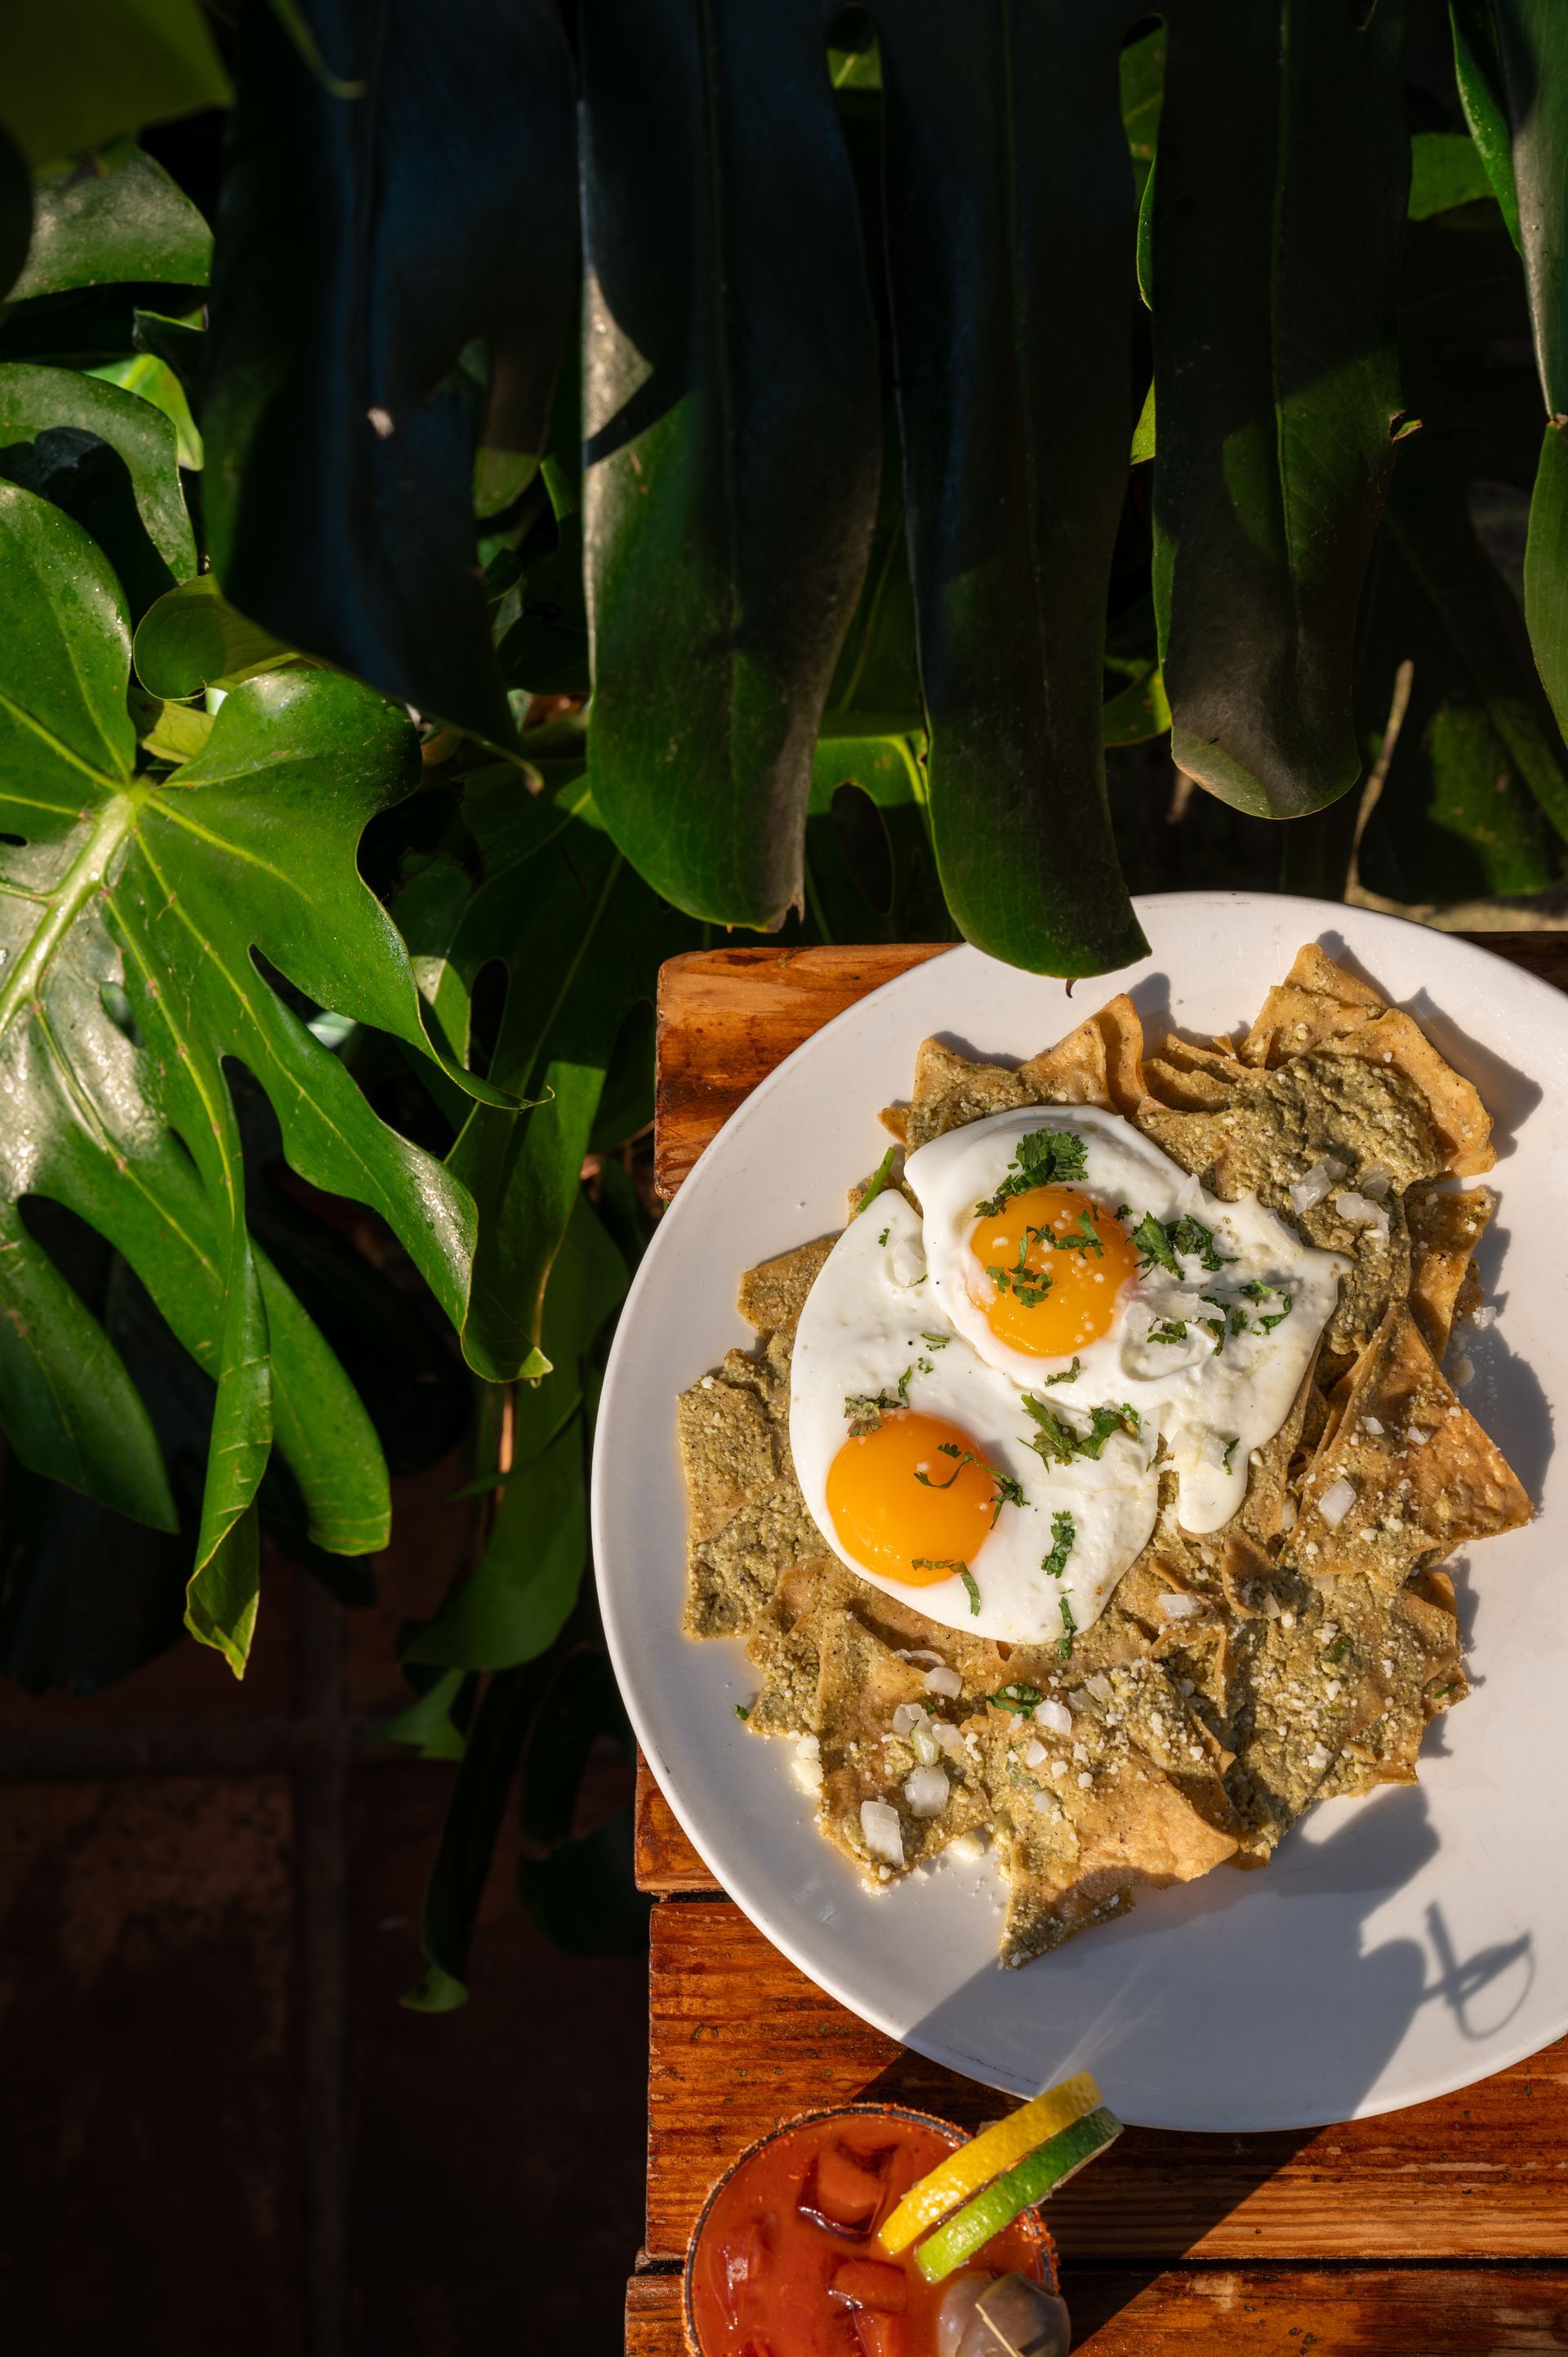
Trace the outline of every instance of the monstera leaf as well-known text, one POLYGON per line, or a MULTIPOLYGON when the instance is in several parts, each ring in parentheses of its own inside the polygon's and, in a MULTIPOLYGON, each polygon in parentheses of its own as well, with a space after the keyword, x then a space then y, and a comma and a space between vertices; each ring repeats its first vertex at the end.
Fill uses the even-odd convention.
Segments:
POLYGON ((280 996, 274 976, 311 1000, 430 1053, 411 966, 397 931, 358 875, 355 848, 370 818, 410 790, 418 769, 405 717, 351 680, 303 669, 253 679, 228 695, 200 755, 164 777, 141 769, 126 703, 130 638, 123 595, 100 550, 68 515, 22 489, 0 483, 0 1421, 23 1463, 156 1527, 172 1527, 176 1511, 151 1419, 117 1351, 29 1229, 25 1200, 48 1197, 98 1230, 135 1270, 173 1333, 215 1383, 212 1431, 187 1618, 193 1631, 242 1668, 256 1609, 256 1493, 274 1438, 303 1495, 311 1539, 336 1553, 363 1553, 385 1542, 386 1473, 369 1418, 336 1358, 248 1231, 241 1138, 225 1065, 242 1065, 272 1100, 289 1164, 314 1186, 355 1198, 387 1220, 453 1319, 463 1317, 474 1238, 473 1203, 457 1180, 374 1116, 345 1068, 280 996))

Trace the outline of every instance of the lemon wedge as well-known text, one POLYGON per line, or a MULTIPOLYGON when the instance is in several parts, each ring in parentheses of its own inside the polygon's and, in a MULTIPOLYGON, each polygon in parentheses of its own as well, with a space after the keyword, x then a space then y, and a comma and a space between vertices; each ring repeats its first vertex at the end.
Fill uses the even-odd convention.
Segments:
POLYGON ((885 2252, 895 2255, 996 2177, 1101 2105, 1101 2093, 1093 2075, 1086 2071, 1068 2078, 980 2133, 909 2189, 880 2230, 877 2239, 885 2252))

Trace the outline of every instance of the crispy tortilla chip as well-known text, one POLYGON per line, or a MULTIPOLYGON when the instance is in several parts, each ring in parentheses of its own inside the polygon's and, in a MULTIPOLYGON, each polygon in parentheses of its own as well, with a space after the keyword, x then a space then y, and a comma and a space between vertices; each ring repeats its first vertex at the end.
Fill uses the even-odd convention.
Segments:
POLYGON ((1300 1520, 1291 1540, 1298 1559, 1316 1580, 1360 1573, 1389 1587, 1399 1587, 1423 1560, 1441 1558, 1459 1544, 1520 1526, 1531 1519, 1533 1508, 1500 1451, 1462 1406, 1438 1370, 1408 1308, 1393 1308, 1353 1372, 1338 1426, 1318 1452, 1305 1480, 1300 1520), (1342 1501, 1348 1484, 1351 1501, 1335 1524, 1324 1520, 1320 1501, 1330 1492, 1337 1507, 1342 1501))
POLYGON ((946 1131, 1006 1110, 1038 1102, 1036 1095, 1017 1071, 1003 1065, 974 1060, 930 1038, 918 1049, 914 1090, 907 1118, 907 1139, 910 1153, 946 1131))
POLYGON ((779 1473, 774 1425, 756 1390, 711 1375, 682 1395, 677 1405, 677 1437, 690 1504, 691 1535, 698 1544, 714 1537, 743 1507, 773 1489, 779 1473))
POLYGON ((1039 1103, 1055 1104, 1086 1104, 1113 1110, 1109 1086, 1106 1036, 1097 1017, 1090 1017, 1055 1046, 1029 1059, 1019 1068, 1019 1078, 1035 1092, 1039 1103))
POLYGON ((944 1717, 947 1707, 925 1693, 923 1669, 901 1659, 848 1610, 829 1611, 819 1619, 817 1642, 820 1669, 817 1721, 823 1781, 818 1824, 824 1834, 854 1863, 867 1881, 882 1882, 939 1854, 950 1842, 988 1824, 990 1814, 974 1765, 962 1747, 942 1759, 950 1799, 938 1815, 918 1817, 909 1806, 903 1786, 919 1762, 909 1740, 890 1731, 894 1712, 901 1703, 929 1706, 931 1717, 944 1717), (861 1822, 862 1803, 880 1800, 897 1811, 905 1867, 895 1868, 869 1855, 861 1822))
POLYGON ((1307 944, 1299 952, 1286 981, 1271 991, 1258 1019, 1239 1049, 1241 1060, 1250 1065, 1273 1067, 1321 1047, 1402 1071, 1422 1091, 1446 1153, 1443 1168, 1461 1176, 1477 1175, 1494 1165, 1489 1118, 1475 1088, 1450 1066, 1408 1014, 1387 1009, 1374 990, 1328 959, 1316 944, 1307 944))
POLYGON ((761 1264, 744 1274, 737 1292, 740 1314, 759 1332, 769 1334, 793 1328, 812 1284, 838 1238, 831 1236, 813 1241, 761 1264))
POLYGON ((1008 1889, 1002 1962, 1014 1968, 1126 1908, 1135 1887, 1191 1880, 1231 1855, 1235 1834, 1207 1819, 1194 1801, 1151 1757, 1151 1748, 1181 1763, 1195 1791, 1221 1816, 1230 1813, 1219 1780, 1172 1682, 1155 1664, 1143 1663, 1096 1674, 1105 1698, 1077 1686, 1065 1695, 1073 1717, 1070 1737, 1037 1733, 1032 1721, 1018 1728, 996 1713, 979 1734, 983 1774, 998 1830, 1008 1889))
POLYGON ((1495 1198, 1485 1189, 1472 1188, 1456 1194, 1424 1187, 1412 1190, 1405 1206, 1412 1249, 1412 1268, 1409 1300, 1411 1312, 1435 1361, 1441 1363, 1463 1296, 1480 1297, 1480 1287, 1472 1275, 1471 1254, 1495 1211, 1495 1198))

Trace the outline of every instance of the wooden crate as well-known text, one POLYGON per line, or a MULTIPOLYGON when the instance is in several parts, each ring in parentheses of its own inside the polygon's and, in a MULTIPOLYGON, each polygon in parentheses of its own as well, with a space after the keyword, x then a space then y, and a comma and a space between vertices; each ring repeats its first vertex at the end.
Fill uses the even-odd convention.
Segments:
MULTIPOLYGON (((1568 2040, 1460 2094, 1375 2119, 1303 2133, 1216 2136, 1133 2130, 1051 2201, 1080 2350, 1101 2357, 1221 2357, 1230 2350, 1283 2357, 1312 2350, 1408 2357, 1568 2350, 1568 2040)), ((907 2050, 859 2021, 784 1960, 717 1888, 643 1766, 639 1772, 636 1861, 640 1887, 653 1894, 647 2244, 627 2298, 628 2357, 681 2357, 680 2270, 691 2229, 708 2185, 741 2147, 794 2111, 868 2096, 910 2102, 972 2126, 1005 2108, 1005 2099, 907 2050)), ((721 949, 672 960, 661 972, 659 1009, 658 1184, 670 1198, 726 1116, 787 1053, 854 1000, 940 949, 902 946, 801 950, 721 949)), ((1470 937, 1568 990, 1568 936, 1502 933, 1470 937)))

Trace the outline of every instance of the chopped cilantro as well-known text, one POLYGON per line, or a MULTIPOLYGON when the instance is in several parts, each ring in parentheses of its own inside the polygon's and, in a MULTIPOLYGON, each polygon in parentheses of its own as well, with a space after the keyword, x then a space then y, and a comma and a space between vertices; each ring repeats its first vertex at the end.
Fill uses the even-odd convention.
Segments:
POLYGON ((961 1574, 967 1574, 967 1566, 960 1559, 943 1558, 914 1557, 912 1561, 912 1568, 941 1570, 961 1574))
POLYGON ((878 1238, 878 1243, 880 1247, 886 1247, 890 1232, 890 1227, 885 1227, 880 1232, 878 1238))
POLYGON ((1063 1660, 1070 1659, 1073 1650, 1073 1642, 1077 1631, 1077 1625, 1069 1598, 1064 1595, 1059 1599, 1059 1608, 1063 1632, 1057 1643, 1057 1652, 1063 1660))
POLYGON ((1026 1501, 1021 1483, 999 1471, 972 1451, 961 1451, 955 1443, 939 1444, 939 1453, 957 1460, 949 1478, 943 1481, 935 1481, 923 1470, 917 1469, 915 1478, 925 1486, 940 1491, 950 1490, 966 1465, 975 1464, 991 1478, 994 1485, 991 1527, 994 1527, 1004 1503, 1024 1506, 1026 1501))
POLYGON ((896 1146, 887 1150, 861 1196, 857 1208, 857 1216, 865 1211, 872 1202, 891 1182, 893 1166, 897 1150, 896 1146))
POLYGON ((883 1414, 895 1412, 908 1405, 908 1385, 916 1368, 913 1364, 906 1369, 898 1380, 896 1395, 882 1392, 875 1395, 845 1395, 844 1404, 845 1413, 850 1424, 851 1437, 863 1437, 878 1428, 883 1414))
MULTIPOLYGON (((993 1468, 988 1467, 996 1484, 996 1503, 998 1511, 1002 1503, 1008 1503, 1022 1507, 1026 1502, 1021 1483, 1013 1479, 998 1472, 993 1468)), ((992 1520, 993 1524, 996 1517, 994 1512, 992 1520)))
POLYGON ((1101 1456, 1107 1439, 1119 1429, 1135 1439, 1141 1436, 1141 1419, 1137 1412, 1127 1403, 1118 1405, 1102 1405, 1090 1410, 1090 1432, 1076 1440, 1076 1453, 1097 1461, 1101 1456))
POLYGON ((1033 1270, 1028 1265, 1027 1254, 1031 1243, 1049 1233, 1046 1229, 1026 1225, 1020 1243, 1016 1263, 1012 1269, 990 1265, 986 1272, 1000 1293, 1011 1292, 1021 1306, 1030 1308, 1040 1305, 1051 1288, 1052 1277, 1048 1272, 1033 1270))
POLYGON ((1022 1135, 1004 1178, 994 1195, 976 1205, 976 1216, 982 1218, 997 1216, 1004 1200, 1039 1187, 1083 1177, 1086 1169, 1087 1149, 1082 1138, 1071 1131, 1043 1128, 1022 1135))
POLYGON ((737 1718, 743 1721, 748 1720, 749 1715, 749 1707, 737 1704, 735 1706, 735 1713, 737 1718))
POLYGON ((1083 1435, 1063 1421, 1047 1404, 1025 1393, 1022 1403, 1037 1428, 1026 1444, 1047 1464, 1069 1464, 1076 1455, 1098 1460, 1107 1439, 1119 1428, 1138 1438, 1142 1423, 1136 1411, 1124 1402, 1120 1406, 1103 1405, 1090 1410, 1090 1429, 1083 1435))
POLYGON ((1185 1320, 1160 1319, 1152 1325, 1147 1337, 1148 1340, 1163 1344, 1175 1344, 1187 1340, 1188 1329, 1185 1320))
POLYGON ((1080 1373, 1080 1360, 1075 1355, 1069 1369, 1044 1377, 1044 1384, 1047 1387, 1053 1385, 1075 1382, 1080 1373))
POLYGON ((1262 1315, 1258 1321, 1259 1327, 1265 1332, 1273 1330, 1289 1315, 1294 1307, 1294 1297, 1282 1292, 1281 1297, 1284 1306, 1277 1312, 1262 1315))
POLYGON ((1067 1561, 1076 1538, 1076 1529, 1073 1516, 1068 1512, 1058 1512, 1053 1514, 1051 1526, 1054 1544, 1050 1552, 1043 1560, 1042 1568, 1047 1576, 1059 1578, 1063 1576, 1067 1561))
POLYGON ((922 1339, 930 1349, 934 1351, 945 1348, 950 1339, 950 1335, 923 1331, 922 1339))
POLYGON ((1158 1265, 1173 1275, 1182 1275, 1178 1254, 1198 1258, 1204 1270, 1213 1273, 1232 1262, 1234 1256, 1219 1254, 1213 1232, 1190 1214, 1183 1214, 1176 1222, 1161 1223, 1151 1211, 1144 1215, 1133 1231, 1133 1240, 1144 1256, 1144 1265, 1158 1265))
POLYGON ((1232 1458, 1239 1442, 1239 1435, 1230 1439, 1223 1453, 1223 1468, 1229 1474, 1232 1469, 1232 1458))
POLYGON ((1327 1649, 1326 1657, 1329 1662, 1337 1664, 1344 1661, 1350 1648, 1350 1640, 1348 1634, 1340 1637, 1327 1649))
POLYGON ((1074 1227, 1049 1240, 1054 1249, 1083 1253, 1092 1251, 1095 1254, 1103 1256, 1103 1245, 1095 1228, 1091 1211, 1086 1208, 1080 1211, 1074 1227))
POLYGON ((1131 1206, 1125 1203, 1117 1206, 1116 1218, 1120 1221, 1124 1221, 1131 1216, 1131 1206))
POLYGON ((1021 1712, 1030 1711, 1045 1698, 1042 1690, 1026 1682, 1017 1681, 1005 1685, 983 1698, 989 1706, 1000 1709, 1021 1712))
POLYGON ((981 1610, 981 1594, 977 1584, 968 1567, 960 1566, 960 1575, 970 1598, 970 1610, 972 1617, 978 1616, 981 1610))
POLYGON ((1178 1277, 1182 1274, 1166 1228, 1151 1212, 1144 1214, 1133 1232, 1133 1241, 1144 1256, 1144 1265, 1158 1265, 1178 1277))
POLYGON ((1455 1681, 1434 1690, 1434 1700, 1442 1700, 1460 1690, 1459 1682, 1455 1681))
POLYGON ((951 1473, 946 1481, 935 1481, 923 1470, 917 1469, 915 1478, 925 1486, 942 1491, 950 1490, 965 1466, 972 1463, 979 1464, 983 1461, 972 1451, 961 1451, 956 1443, 943 1443, 939 1445, 938 1453, 957 1459, 951 1473))

